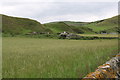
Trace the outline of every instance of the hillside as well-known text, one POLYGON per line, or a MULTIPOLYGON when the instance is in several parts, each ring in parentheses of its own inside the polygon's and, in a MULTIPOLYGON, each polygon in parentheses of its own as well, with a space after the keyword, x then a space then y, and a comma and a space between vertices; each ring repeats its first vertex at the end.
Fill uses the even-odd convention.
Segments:
POLYGON ((86 25, 83 26, 88 27, 92 29, 94 29, 92 30, 98 32, 103 31, 112 32, 116 32, 116 31, 118 27, 118 16, 116 16, 114 17, 102 20, 89 23, 86 25))
POLYGON ((2 30, 3 34, 16 35, 22 34, 22 35, 32 32, 44 32, 57 33, 65 31, 73 33, 82 34, 94 34, 99 33, 103 31, 109 33, 117 32, 118 30, 118 16, 113 17, 111 18, 98 21, 92 22, 80 22, 66 21, 52 22, 44 24, 42 24, 39 22, 35 20, 24 18, 13 17, 4 15, 2 15, 2 30))
POLYGON ((44 26, 45 26, 54 32, 58 32, 59 28, 62 28, 62 31, 66 31, 71 32, 71 30, 70 29, 66 30, 66 25, 70 27, 68 28, 71 28, 74 32, 79 33, 101 33, 99 32, 104 31, 110 33, 117 32, 118 30, 118 16, 117 16, 107 19, 102 20, 93 22, 78 22, 68 21, 54 22, 44 24, 44 26), (60 25, 62 23, 65 25, 60 25))
MULTIPOLYGON (((59 32, 67 31, 67 32, 72 32, 72 33, 79 33, 79 34, 82 34, 82 33, 94 33, 94 31, 92 31, 92 29, 86 27, 82 27, 83 26, 79 27, 75 25, 82 25, 81 23, 71 22, 70 21, 52 22, 51 23, 47 23, 43 25, 52 31, 53 33, 59 33, 59 32), (68 24, 69 23, 69 24, 68 24)), ((84 23, 83 23, 84 24, 84 23)))
POLYGON ((33 31, 38 32, 42 32, 46 30, 42 24, 34 20, 29 19, 25 18, 12 17, 4 15, 2 15, 2 24, 3 28, 2 26, 2 32, 5 34, 10 34, 14 35, 21 34, 25 34, 31 32, 35 32, 33 31))

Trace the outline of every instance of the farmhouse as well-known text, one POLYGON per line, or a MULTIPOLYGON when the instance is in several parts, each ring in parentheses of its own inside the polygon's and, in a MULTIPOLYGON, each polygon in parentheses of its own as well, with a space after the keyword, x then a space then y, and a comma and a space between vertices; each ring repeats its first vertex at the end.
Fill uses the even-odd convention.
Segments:
POLYGON ((60 39, 80 39, 82 37, 79 35, 77 35, 73 33, 70 33, 65 31, 59 34, 59 36, 60 39))

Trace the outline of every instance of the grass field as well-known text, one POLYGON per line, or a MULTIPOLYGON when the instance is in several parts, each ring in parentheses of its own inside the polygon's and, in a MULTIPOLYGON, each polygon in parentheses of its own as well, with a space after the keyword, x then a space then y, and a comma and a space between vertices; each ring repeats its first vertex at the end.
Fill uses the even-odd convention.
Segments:
POLYGON ((118 37, 118 34, 79 34, 77 35, 86 36, 91 36, 104 37, 118 37))
POLYGON ((117 54, 118 42, 117 40, 66 40, 48 39, 22 38, 13 37, 13 38, 8 37, 4 37, 3 40, 3 63, 3 78, 78 78, 83 77, 90 72, 94 71, 98 66, 104 63, 116 54, 117 54))

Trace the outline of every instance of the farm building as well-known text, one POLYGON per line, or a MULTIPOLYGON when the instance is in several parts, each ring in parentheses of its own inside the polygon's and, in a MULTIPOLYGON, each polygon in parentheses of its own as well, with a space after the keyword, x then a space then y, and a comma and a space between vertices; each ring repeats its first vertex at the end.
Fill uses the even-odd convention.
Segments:
POLYGON ((77 35, 73 33, 65 32, 65 31, 59 34, 59 36, 60 39, 80 39, 82 37, 79 35, 77 35))

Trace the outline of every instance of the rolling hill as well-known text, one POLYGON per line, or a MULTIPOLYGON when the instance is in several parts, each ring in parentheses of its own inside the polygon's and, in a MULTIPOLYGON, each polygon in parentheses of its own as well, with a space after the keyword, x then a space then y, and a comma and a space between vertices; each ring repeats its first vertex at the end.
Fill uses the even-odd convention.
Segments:
POLYGON ((46 30, 44 26, 40 23, 34 20, 25 18, 12 17, 10 16, 2 15, 2 32, 5 34, 13 34, 11 35, 25 34, 31 32, 44 32, 46 30))
POLYGON ((94 29, 92 30, 98 32, 103 31, 112 32, 116 32, 116 31, 118 27, 118 16, 117 16, 110 18, 98 21, 92 22, 86 25, 83 26, 88 27, 92 29, 94 29))
POLYGON ((103 31, 109 33, 118 32, 118 16, 113 17, 108 19, 101 20, 93 22, 81 22, 67 21, 63 21, 53 22, 42 24, 39 22, 35 20, 24 18, 13 17, 4 15, 2 15, 2 30, 3 34, 17 35, 21 35, 21 34, 23 35, 30 32, 44 32, 57 33, 65 31, 73 33, 82 34, 94 34, 99 33, 103 31))
MULTIPOLYGON (((65 31, 73 33, 81 33, 79 34, 86 33, 94 33, 94 31, 92 31, 92 29, 85 27, 80 26, 80 27, 73 25, 78 23, 74 22, 66 21, 62 21, 60 22, 53 22, 44 24, 44 26, 51 30, 53 33, 57 33, 65 31), (69 23, 69 24, 68 25, 68 23, 69 23), (69 25, 70 24, 72 25, 69 25)), ((82 24, 77 24, 80 25, 82 24)))
MULTIPOLYGON (((107 19, 97 21, 93 22, 78 22, 68 21, 54 22, 44 24, 44 26, 45 26, 54 32, 58 32, 60 27, 61 29, 62 27, 62 31, 66 31, 66 25, 74 31, 72 32, 81 33, 88 33, 86 34, 91 33, 100 33, 102 31, 106 31, 104 32, 111 33, 119 31, 118 30, 118 16, 117 16, 107 19), (62 24, 64 25, 59 25, 62 24)), ((69 28, 67 31, 70 32, 71 32, 71 31, 69 28)))

